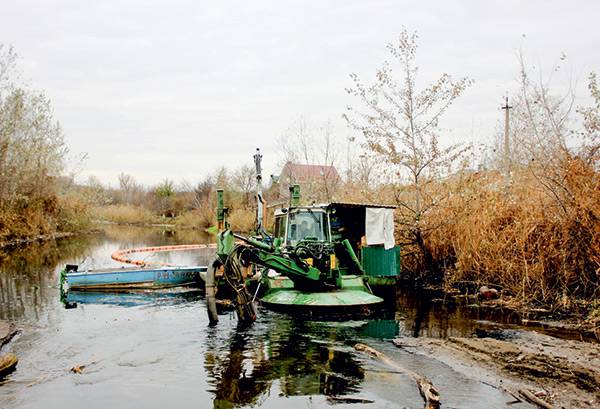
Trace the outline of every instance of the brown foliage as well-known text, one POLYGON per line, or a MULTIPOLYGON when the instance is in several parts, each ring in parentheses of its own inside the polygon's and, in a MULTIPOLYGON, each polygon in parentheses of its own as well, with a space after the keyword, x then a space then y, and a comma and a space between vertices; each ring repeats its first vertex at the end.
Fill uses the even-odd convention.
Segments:
POLYGON ((426 244, 437 262, 444 262, 451 267, 450 282, 466 280, 481 283, 492 283, 500 285, 510 294, 531 302, 567 307, 572 298, 583 298, 592 299, 599 295, 600 247, 600 176, 597 170, 574 157, 565 163, 566 184, 573 195, 571 204, 566 211, 541 189, 538 180, 526 169, 515 175, 513 187, 509 193, 500 188, 501 182, 499 175, 488 174, 476 175, 467 195, 452 196, 449 206, 432 215, 431 223, 439 222, 441 227, 431 232, 426 244), (449 218, 455 219, 453 223, 443 224, 449 218))
POLYGON ((54 120, 52 108, 49 100, 43 93, 29 89, 18 82, 18 72, 16 68, 17 56, 12 48, 6 48, 0 43, 0 243, 37 235, 45 235, 59 230, 68 231, 79 227, 86 210, 76 207, 81 203, 73 198, 68 201, 59 197, 59 176, 64 167, 66 150, 60 125, 54 120))

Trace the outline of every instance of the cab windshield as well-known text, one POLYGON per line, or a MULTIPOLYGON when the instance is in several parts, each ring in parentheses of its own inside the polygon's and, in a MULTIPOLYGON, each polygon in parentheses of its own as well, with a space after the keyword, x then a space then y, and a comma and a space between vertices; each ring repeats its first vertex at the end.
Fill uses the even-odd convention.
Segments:
POLYGON ((328 236, 327 231, 327 225, 324 211, 307 210, 297 212, 289 214, 289 224, 287 241, 288 245, 295 245, 301 240, 309 238, 321 241, 326 241, 328 236))

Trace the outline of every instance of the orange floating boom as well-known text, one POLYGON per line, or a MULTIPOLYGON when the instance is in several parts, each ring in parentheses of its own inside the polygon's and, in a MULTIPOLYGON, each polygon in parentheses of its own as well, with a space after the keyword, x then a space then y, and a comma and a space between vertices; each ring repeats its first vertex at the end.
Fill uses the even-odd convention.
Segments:
POLYGON ((110 255, 112 259, 119 262, 143 266, 150 265, 170 266, 166 263, 154 262, 150 262, 143 260, 136 260, 126 257, 131 254, 142 253, 167 252, 168 251, 186 251, 212 248, 216 248, 216 244, 195 244, 177 245, 161 246, 147 247, 128 249, 117 250, 110 255))

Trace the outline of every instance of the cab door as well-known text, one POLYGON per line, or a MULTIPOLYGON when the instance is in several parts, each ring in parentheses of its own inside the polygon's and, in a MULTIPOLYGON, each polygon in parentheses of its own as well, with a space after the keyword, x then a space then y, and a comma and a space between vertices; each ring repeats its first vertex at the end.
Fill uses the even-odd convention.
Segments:
POLYGON ((287 218, 287 214, 283 215, 279 215, 275 217, 275 221, 274 238, 279 239, 284 244, 285 244, 286 232, 287 218))

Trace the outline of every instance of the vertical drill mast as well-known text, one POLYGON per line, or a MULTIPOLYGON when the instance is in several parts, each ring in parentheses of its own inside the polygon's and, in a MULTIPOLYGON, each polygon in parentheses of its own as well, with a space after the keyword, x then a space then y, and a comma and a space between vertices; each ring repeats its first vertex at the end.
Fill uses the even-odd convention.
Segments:
POLYGON ((257 180, 256 189, 257 210, 256 219, 256 230, 257 234, 267 235, 266 234, 264 223, 264 202, 262 190, 262 168, 261 164, 262 160, 262 155, 258 147, 254 156, 254 160, 256 172, 256 182, 257 180))

